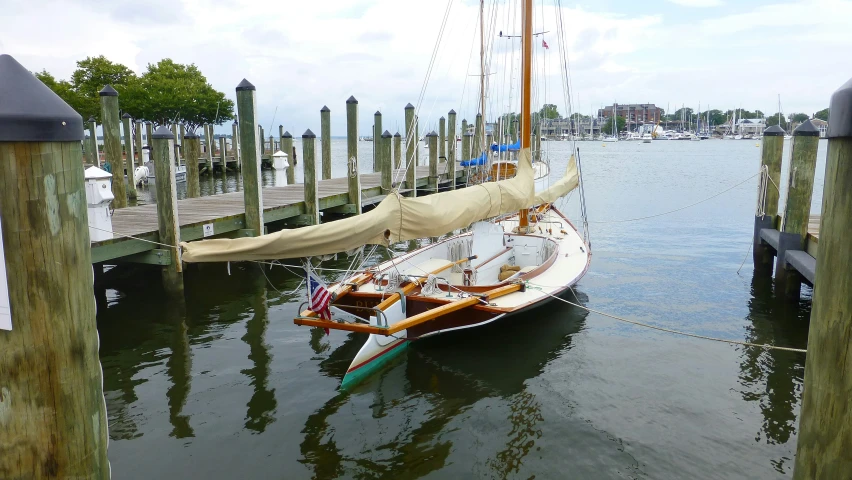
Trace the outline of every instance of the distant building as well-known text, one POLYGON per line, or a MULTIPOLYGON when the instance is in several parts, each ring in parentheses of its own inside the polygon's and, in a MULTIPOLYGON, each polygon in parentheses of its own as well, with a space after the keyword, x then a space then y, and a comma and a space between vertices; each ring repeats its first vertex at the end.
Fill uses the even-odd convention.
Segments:
POLYGON ((812 118, 811 121, 813 125, 819 129, 820 134, 820 138, 825 138, 827 133, 828 122, 817 118, 812 118))
POLYGON ((735 132, 736 134, 747 135, 761 135, 766 128, 766 123, 765 119, 741 119, 737 121, 735 132))
MULTIPOLYGON (((662 119, 662 110, 654 104, 617 104, 617 116, 624 118, 628 122, 632 124, 655 123, 659 123, 662 119)), ((608 106, 598 111, 598 117, 603 119, 604 121, 613 115, 614 106, 608 106)))
POLYGON ((568 135, 587 136, 599 136, 602 122, 597 119, 592 119, 588 117, 581 117, 578 121, 575 117, 569 118, 560 118, 551 119, 543 119, 541 129, 542 135, 546 137, 559 137, 568 135))

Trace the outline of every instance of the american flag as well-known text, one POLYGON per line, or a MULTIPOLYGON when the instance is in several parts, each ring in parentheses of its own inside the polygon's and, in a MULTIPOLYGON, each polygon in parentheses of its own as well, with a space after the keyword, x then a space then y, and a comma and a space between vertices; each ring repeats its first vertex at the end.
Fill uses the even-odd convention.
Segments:
POLYGON ((331 299, 331 295, 322 280, 316 277, 312 271, 306 270, 309 288, 308 290, 309 300, 309 308, 320 315, 320 318, 331 320, 330 303, 331 299))

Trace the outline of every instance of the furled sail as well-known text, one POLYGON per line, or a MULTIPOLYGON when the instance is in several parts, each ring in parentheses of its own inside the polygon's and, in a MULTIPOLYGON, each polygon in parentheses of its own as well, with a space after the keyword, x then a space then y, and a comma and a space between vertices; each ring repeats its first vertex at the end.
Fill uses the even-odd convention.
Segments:
MULTIPOLYGON (((290 258, 331 254, 354 249, 369 244, 383 244, 442 235, 457 229, 464 228, 477 221, 527 208, 538 203, 534 191, 530 149, 520 151, 517 175, 510 179, 473 185, 467 188, 414 198, 407 198, 397 194, 390 194, 373 210, 364 214, 324 224, 276 232, 258 237, 234 239, 216 239, 182 243, 182 260, 188 262, 212 262, 241 261, 290 258)), ((560 185, 560 190, 549 193, 547 198, 572 185, 559 180, 548 192, 560 185)), ((576 171, 575 167, 573 184, 576 185, 576 171)))

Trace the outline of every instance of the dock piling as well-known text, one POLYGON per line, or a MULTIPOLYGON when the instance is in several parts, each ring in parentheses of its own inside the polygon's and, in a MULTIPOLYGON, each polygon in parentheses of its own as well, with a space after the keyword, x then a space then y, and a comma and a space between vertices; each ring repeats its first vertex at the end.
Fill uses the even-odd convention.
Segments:
POLYGON ((263 138, 259 134, 262 129, 257 123, 256 100, 256 87, 244 78, 236 88, 236 92, 239 122, 241 153, 243 165, 242 172, 244 200, 245 206, 245 228, 253 231, 257 235, 264 235, 263 208, 261 185, 261 159, 260 144, 263 138))
POLYGON ((450 179, 450 188, 454 190, 456 185, 456 175, 455 171, 456 163, 457 143, 456 138, 457 134, 456 125, 456 112, 451 109, 448 114, 448 132, 447 139, 448 143, 447 148, 447 174, 450 179))
POLYGON ((321 145, 321 167, 322 179, 324 180, 332 178, 331 153, 330 119, 330 109, 324 105, 320 111, 321 115, 320 139, 321 145))
POLYGON ((373 135, 374 146, 373 161, 373 166, 372 171, 377 172, 381 171, 381 163, 379 160, 379 150, 378 146, 383 132, 382 127, 382 115, 380 111, 376 111, 374 114, 373 135))
POLYGON ((438 191, 439 180, 438 175, 438 134, 434 131, 432 131, 426 135, 427 144, 429 151, 429 177, 428 182, 429 188, 436 192, 438 191))
POLYGON ((395 169, 401 168, 402 149, 401 146, 401 134, 398 132, 396 132, 393 137, 393 164, 395 169))
POLYGON ((393 172, 392 161, 392 141, 393 137, 386 129, 382 134, 379 140, 378 148, 381 154, 381 180, 382 194, 386 195, 390 193, 393 187, 393 181, 392 176, 393 172))
POLYGON ((464 161, 472 158, 471 150, 471 146, 473 135, 469 132, 465 132, 462 136, 462 155, 461 159, 464 161))
POLYGON ((94 165, 100 167, 101 164, 96 132, 97 124, 94 117, 90 117, 88 120, 89 136, 88 144, 86 149, 89 154, 89 161, 94 165))
POLYGON ((183 298, 184 287, 181 261, 178 246, 180 242, 180 232, 177 205, 177 191, 175 174, 174 135, 167 127, 161 126, 152 134, 153 158, 155 173, 159 242, 173 247, 168 247, 172 257, 170 264, 162 266, 162 279, 166 293, 176 298, 183 298))
POLYGON ((199 164, 197 160, 200 155, 200 139, 197 134, 190 130, 184 134, 185 158, 189 160, 186 162, 187 184, 187 197, 192 198, 200 197, 200 183, 199 164))
MULTIPOLYGON (((137 162, 139 166, 145 166, 143 151, 143 143, 142 139, 143 135, 143 123, 140 121, 136 121, 134 125, 135 149, 135 153, 137 156, 137 162)), ((133 181, 135 184, 135 175, 133 181)), ((130 176, 127 178, 131 178, 130 176)))
POLYGON ((410 190, 410 197, 416 197, 416 159, 415 152, 417 145, 417 139, 415 135, 414 127, 415 107, 410 103, 405 106, 405 129, 406 133, 405 142, 405 159, 403 168, 406 168, 405 176, 406 188, 410 190))
POLYGON ((287 185, 291 185, 295 184, 295 160, 293 157, 293 153, 295 153, 292 136, 287 130, 282 134, 281 141, 281 150, 288 155, 288 166, 286 172, 287 185))
POLYGON ((474 134, 472 144, 471 158, 477 158, 481 156, 483 149, 482 141, 484 140, 482 137, 482 123, 483 121, 481 113, 477 113, 475 120, 474 134))
POLYGON ((235 159, 237 169, 240 170, 241 168, 241 160, 239 140, 239 136, 238 123, 235 119, 232 125, 232 148, 235 159))
POLYGON ((205 124, 203 128, 206 149, 204 157, 207 168, 207 174, 212 177, 213 173, 213 153, 214 147, 213 134, 213 130, 209 124, 205 124))
POLYGON ((852 284, 852 247, 849 242, 852 235, 852 161, 852 78, 832 95, 829 108, 828 147, 819 244, 816 269, 820 277, 814 289, 799 427, 793 479, 836 478, 847 478, 852 470, 852 458, 849 447, 852 443, 852 410, 848 409, 849 393, 852 389, 852 327, 852 296, 849 291, 852 284))
POLYGON ((362 214, 361 201, 361 192, 358 155, 358 102, 354 96, 350 96, 346 101, 347 137, 347 171, 349 203, 353 205, 356 214, 362 214))
POLYGON ((315 225, 320 223, 319 208, 317 195, 318 185, 316 173, 315 156, 315 147, 316 135, 309 129, 302 135, 304 180, 304 198, 306 214, 310 225, 315 225))
POLYGON ((468 123, 466 119, 463 119, 461 123, 462 148, 462 150, 458 160, 462 161, 470 159, 469 152, 469 142, 465 148, 465 143, 464 138, 468 131, 468 123))
POLYGON ((122 115, 122 125, 125 154, 125 159, 124 163, 127 171, 127 188, 128 198, 132 200, 136 200, 138 196, 134 176, 135 167, 134 154, 134 140, 131 126, 132 124, 131 116, 127 113, 122 115))
POLYGON ((438 139, 439 145, 439 161, 446 162, 447 157, 446 148, 446 119, 442 116, 439 120, 439 129, 438 133, 439 137, 438 139))
POLYGON ((109 162, 113 179, 111 186, 114 199, 112 205, 114 209, 123 208, 127 206, 124 171, 124 163, 122 159, 122 151, 120 135, 120 127, 118 93, 112 86, 106 85, 99 93, 101 109, 105 162, 109 162))
MULTIPOLYGON (((791 145, 791 162, 788 174, 787 191, 787 199, 780 229, 782 236, 791 237, 789 242, 779 242, 783 244, 793 243, 796 250, 804 250, 806 246, 819 138, 819 131, 809 119, 794 129, 791 145)), ((786 251, 779 247, 777 254, 775 272, 776 284, 787 298, 798 300, 800 296, 801 277, 796 270, 787 268, 786 251)))
POLYGON ((0 55, 0 185, 0 211, 5 269, 12 330, 0 330, 0 426, 1 432, 0 476, 7 478, 70 478, 109 479, 109 464, 107 456, 108 427, 99 357, 93 280, 81 144, 85 133, 81 116, 9 55, 0 55))
POLYGON ((767 167, 770 180, 766 183, 763 205, 764 215, 756 215, 755 219, 753 251, 753 256, 755 275, 768 276, 772 274, 773 264, 773 252, 760 238, 760 229, 775 229, 775 219, 778 212, 779 198, 780 194, 778 188, 780 184, 784 130, 777 125, 767 128, 764 132, 761 154, 761 167, 767 167))

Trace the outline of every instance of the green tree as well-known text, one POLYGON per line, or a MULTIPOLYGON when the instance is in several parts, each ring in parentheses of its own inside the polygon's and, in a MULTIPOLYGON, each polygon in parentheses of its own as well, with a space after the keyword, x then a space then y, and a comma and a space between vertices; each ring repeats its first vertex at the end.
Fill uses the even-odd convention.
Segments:
MULTIPOLYGON (((55 77, 45 70, 34 74, 36 77, 79 113, 85 101, 76 91, 71 83, 65 80, 56 80, 55 77)), ((85 116, 84 120, 89 118, 85 116)))
POLYGON ((668 121, 676 122, 681 120, 682 115, 687 121, 693 115, 694 109, 687 107, 678 109, 667 117, 668 121))
POLYGON ((151 121, 158 125, 167 125, 178 122, 186 124, 189 130, 194 131, 205 123, 220 124, 234 119, 234 102, 226 98, 223 92, 216 91, 208 82, 206 78, 194 64, 187 65, 176 63, 170 59, 164 59, 157 63, 148 65, 147 70, 129 90, 126 102, 123 98, 124 110, 136 118, 151 121))
MULTIPOLYGON (((708 112, 710 120, 711 125, 716 126, 726 124, 729 120, 728 115, 720 110, 716 109, 713 109, 708 112)), ((707 114, 702 114, 705 120, 707 114)))
POLYGON ((539 112, 539 114, 544 118, 549 119, 553 119, 561 117, 555 104, 545 104, 539 112))
POLYGON ((828 121, 829 117, 829 108, 826 108, 815 113, 814 116, 816 118, 824 121, 828 121))
POLYGON ((74 90, 80 98, 80 105, 74 108, 86 119, 92 116, 100 122, 100 101, 98 93, 105 85, 111 85, 118 91, 120 96, 126 93, 127 87, 136 83, 137 78, 134 72, 124 65, 112 62, 102 55, 97 57, 89 57, 77 62, 77 68, 72 74, 70 82, 74 90))
MULTIPOLYGON (((770 116, 766 119, 766 123, 767 127, 770 126, 779 125, 779 114, 777 113, 770 116)), ((786 130, 788 127, 787 121, 782 113, 780 116, 780 125, 782 129, 786 130)))
POLYGON ((789 121, 792 123, 802 123, 810 119, 810 116, 804 113, 794 113, 789 115, 789 121))
POLYGON ((602 131, 604 134, 611 135, 616 134, 613 131, 613 118, 617 119, 615 124, 618 132, 622 132, 627 121, 622 117, 618 116, 616 117, 609 117, 606 121, 602 127, 602 131))

